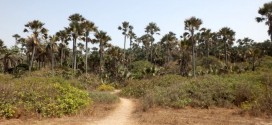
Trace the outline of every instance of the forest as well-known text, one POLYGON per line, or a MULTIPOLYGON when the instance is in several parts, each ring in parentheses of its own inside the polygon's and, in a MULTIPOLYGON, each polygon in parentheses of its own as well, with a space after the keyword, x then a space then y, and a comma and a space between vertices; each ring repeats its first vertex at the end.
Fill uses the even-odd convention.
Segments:
POLYGON ((135 34, 133 24, 127 21, 122 22, 115 28, 120 31, 120 35, 123 39, 124 46, 112 46, 111 36, 82 15, 78 13, 73 14, 68 17, 69 24, 54 34, 49 34, 44 22, 37 20, 26 22, 22 34, 27 34, 27 37, 23 37, 19 34, 12 35, 17 44, 9 48, 5 46, 6 41, 0 40, 0 111, 0 119, 11 119, 25 117, 44 117, 48 118, 79 114, 96 105, 110 105, 118 103, 118 97, 138 99, 138 112, 147 112, 157 107, 164 108, 183 109, 187 107, 206 109, 213 107, 228 108, 238 108, 241 114, 249 114, 253 116, 265 116, 270 118, 272 113, 272 16, 272 2, 266 3, 258 10, 259 16, 255 18, 256 23, 266 23, 270 39, 263 41, 256 41, 247 36, 240 38, 235 37, 236 32, 230 27, 223 27, 217 32, 201 25, 206 21, 193 16, 183 20, 184 33, 175 33, 170 31, 166 34, 160 34, 160 28, 155 22, 151 22, 144 27, 145 34, 135 34), (118 96, 103 91, 112 91, 116 89, 121 90, 118 96))

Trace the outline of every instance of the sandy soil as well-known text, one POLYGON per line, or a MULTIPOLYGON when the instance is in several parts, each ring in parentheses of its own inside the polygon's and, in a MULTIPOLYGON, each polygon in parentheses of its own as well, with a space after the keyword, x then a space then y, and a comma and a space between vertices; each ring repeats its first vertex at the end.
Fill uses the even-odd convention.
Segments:
POLYGON ((254 117, 247 115, 242 115, 238 113, 238 109, 213 108, 211 109, 195 109, 191 108, 179 109, 170 109, 160 108, 156 107, 158 108, 153 108, 149 110, 146 112, 140 111, 136 111, 133 115, 134 120, 139 124, 134 124, 137 125, 272 125, 272 118, 264 117, 254 117))
POLYGON ((88 125, 129 125, 134 124, 133 120, 131 119, 131 115, 134 109, 133 102, 131 100, 123 98, 120 98, 120 103, 118 107, 111 113, 105 118, 102 119, 98 121, 96 121, 90 124, 85 124, 88 125))

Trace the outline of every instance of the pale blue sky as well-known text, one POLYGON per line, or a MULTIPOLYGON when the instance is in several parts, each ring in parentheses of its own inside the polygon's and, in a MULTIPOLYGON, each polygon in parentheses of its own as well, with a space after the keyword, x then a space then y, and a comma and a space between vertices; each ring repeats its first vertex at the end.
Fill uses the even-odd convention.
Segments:
MULTIPOLYGON (((144 34, 144 29, 149 22, 156 22, 161 29, 161 36, 173 30, 179 37, 184 31, 184 20, 192 16, 195 16, 203 20, 203 27, 211 28, 213 31, 217 31, 221 28, 227 26, 236 31, 236 38, 250 37, 256 41, 262 41, 268 39, 267 30, 267 26, 256 23, 255 18, 258 15, 257 10, 265 3, 270 1, 268 0, 77 0, 79 1, 71 0, 0 0, 0 38, 4 41, 6 45, 10 46, 15 44, 14 40, 11 36, 16 33, 22 36, 25 36, 29 34, 23 33, 24 25, 29 21, 37 19, 45 23, 45 27, 49 29, 49 34, 53 34, 67 26, 68 26, 68 16, 75 13, 79 13, 89 20, 93 21, 100 29, 106 31, 113 38, 110 43, 123 47, 123 37, 117 27, 124 21, 128 21, 134 26, 136 35, 140 36, 144 34)), ((155 40, 157 41, 162 37, 160 36, 155 40)))

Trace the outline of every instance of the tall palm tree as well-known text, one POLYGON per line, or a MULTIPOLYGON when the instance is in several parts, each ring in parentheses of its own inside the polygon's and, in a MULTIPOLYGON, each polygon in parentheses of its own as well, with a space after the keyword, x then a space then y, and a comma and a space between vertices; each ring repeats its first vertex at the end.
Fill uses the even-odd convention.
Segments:
POLYGON ((149 55, 150 51, 151 52, 150 48, 151 49, 150 41, 154 40, 153 39, 153 37, 151 35, 147 34, 144 35, 139 38, 138 37, 138 41, 142 43, 144 45, 145 51, 146 60, 148 61, 149 55))
MULTIPOLYGON (((17 34, 14 34, 12 37, 16 38, 15 39, 16 44, 20 44, 20 42, 21 36, 17 34)), ((21 46, 20 53, 20 54, 22 58, 22 53, 23 43, 21 46)))
POLYGON ((235 32, 231 29, 227 27, 223 27, 223 28, 219 30, 219 34, 221 37, 221 39, 224 43, 224 52, 225 64, 227 67, 227 63, 228 59, 227 50, 229 47, 230 46, 234 43, 232 42, 236 39, 234 38, 235 36, 235 32))
POLYGON ((212 43, 214 35, 215 35, 212 31, 211 33, 211 29, 202 28, 200 31, 202 31, 200 35, 201 35, 201 40, 200 43, 201 41, 204 45, 205 47, 204 51, 205 50, 207 51, 203 53, 206 53, 206 57, 209 57, 210 51, 210 47, 212 43))
POLYGON ((60 40, 61 41, 60 45, 59 45, 61 50, 59 51, 61 51, 60 54, 60 62, 61 60, 60 65, 63 66, 63 58, 65 46, 68 45, 68 42, 70 39, 68 32, 69 31, 63 30, 62 30, 58 32, 57 31, 56 35, 60 40))
POLYGON ((54 54, 57 48, 57 46, 56 42, 57 42, 59 38, 55 35, 51 36, 49 38, 49 43, 47 47, 49 48, 47 49, 50 49, 51 63, 51 69, 53 73, 54 76, 54 70, 55 58, 54 54))
POLYGON ((5 52, 7 48, 4 44, 4 41, 0 39, 0 55, 4 53, 5 52))
POLYGON ((165 45, 165 47, 167 51, 167 63, 171 62, 170 61, 171 54, 171 50, 173 46, 177 40, 176 35, 175 37, 176 34, 172 32, 167 33, 169 34, 164 35, 162 39, 161 38, 161 43, 164 47, 165 45))
POLYGON ((130 28, 128 35, 130 40, 129 49, 130 49, 129 58, 129 66, 131 64, 132 60, 132 59, 134 56, 134 50, 131 49, 133 42, 133 40, 136 40, 137 38, 136 34, 133 32, 133 28, 130 28))
POLYGON ((68 32, 69 30, 72 37, 73 45, 73 68, 75 72, 77 67, 76 50, 77 52, 76 47, 76 43, 78 38, 82 35, 83 31, 83 29, 81 25, 85 20, 85 18, 81 15, 77 13, 72 15, 70 15, 68 20, 70 21, 69 28, 67 28, 68 32))
POLYGON ((145 31, 145 32, 151 36, 152 37, 151 41, 148 42, 152 43, 150 45, 150 53, 151 63, 153 60, 153 44, 155 40, 153 36, 155 35, 153 34, 158 34, 159 35, 160 28, 158 27, 156 23, 152 22, 151 22, 146 26, 145 31))
POLYGON ((24 32, 30 32, 31 30, 32 34, 32 39, 33 37, 32 44, 32 55, 29 68, 29 70, 30 72, 33 65, 34 55, 35 55, 36 47, 37 46, 39 45, 39 40, 40 42, 39 38, 41 37, 46 38, 47 36, 47 32, 49 31, 45 28, 44 27, 44 23, 40 22, 42 21, 36 20, 34 20, 29 22, 25 25, 26 29, 25 27, 24 32))
POLYGON ((268 27, 268 34, 270 37, 271 42, 272 40, 272 2, 267 2, 269 3, 266 3, 262 6, 264 7, 259 8, 258 13, 262 16, 260 17, 256 17, 256 21, 259 23, 265 21, 265 24, 268 25, 269 29, 268 27))
POLYGON ((107 33, 103 31, 98 31, 95 35, 96 38, 98 43, 99 43, 99 52, 100 62, 100 66, 99 71, 100 69, 99 73, 100 71, 100 76, 101 78, 104 72, 103 69, 104 71, 104 51, 105 47, 107 44, 107 42, 111 40, 111 37, 107 35, 107 33))
POLYGON ((85 71, 87 76, 88 72, 88 57, 89 51, 88 46, 88 42, 91 42, 91 39, 89 37, 90 32, 96 32, 97 30, 97 28, 93 22, 86 20, 85 20, 82 25, 84 34, 85 46, 85 71))
POLYGON ((190 18, 185 20, 185 30, 188 30, 190 33, 191 37, 190 40, 191 38, 192 48, 192 61, 193 75, 195 78, 196 74, 195 76, 196 69, 195 54, 195 45, 196 43, 194 37, 195 31, 199 30, 200 27, 202 23, 202 20, 198 18, 194 17, 192 17, 190 18))
POLYGON ((118 30, 121 30, 123 35, 124 35, 124 59, 123 60, 125 65, 126 55, 126 41, 128 36, 129 38, 129 32, 132 31, 133 27, 134 26, 129 25, 129 22, 125 21, 121 23, 123 24, 120 26, 118 26, 118 30))
POLYGON ((180 35, 181 39, 179 44, 180 56, 179 64, 180 68, 180 74, 183 76, 188 76, 189 71, 188 64, 189 66, 188 62, 190 61, 190 55, 188 51, 189 51, 190 41, 189 42, 190 37, 189 33, 185 32, 181 37, 180 35))

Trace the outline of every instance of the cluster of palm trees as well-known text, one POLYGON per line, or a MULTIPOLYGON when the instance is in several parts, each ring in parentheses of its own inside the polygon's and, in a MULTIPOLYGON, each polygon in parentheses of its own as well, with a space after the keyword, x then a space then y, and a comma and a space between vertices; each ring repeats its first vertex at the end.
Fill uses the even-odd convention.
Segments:
MULTIPOLYGON (((161 39, 156 41, 153 35, 160 35, 160 29, 156 23, 152 22, 147 25, 145 29, 145 34, 139 37, 137 37, 133 30, 134 28, 129 22, 125 21, 116 28, 121 31, 124 38, 124 48, 122 49, 109 43, 111 37, 105 32, 101 30, 92 22, 86 19, 81 15, 77 13, 68 17, 69 25, 53 35, 48 35, 48 29, 44 28, 44 23, 38 20, 34 20, 27 23, 24 30, 29 36, 24 38, 17 34, 13 35, 16 42, 21 48, 15 47, 12 52, 17 52, 18 57, 24 60, 19 63, 28 63, 30 72, 34 67, 37 69, 50 65, 53 72, 56 67, 68 67, 73 69, 73 71, 81 70, 87 74, 89 72, 99 73, 101 77, 106 75, 114 78, 119 77, 120 72, 124 73, 129 71, 129 65, 135 61, 144 60, 148 61, 156 65, 163 66, 171 62, 177 62, 180 68, 180 74, 187 77, 191 72, 192 76, 196 76, 197 58, 208 58, 211 56, 223 61, 225 71, 229 68, 231 63, 242 62, 248 61, 252 63, 252 70, 255 70, 255 63, 258 58, 264 55, 268 55, 272 56, 272 45, 270 40, 261 43, 257 43, 253 40, 247 37, 243 39, 235 40, 235 31, 228 27, 224 27, 215 32, 208 28, 201 27, 203 22, 201 19, 194 17, 189 18, 184 21, 184 26, 185 32, 178 37, 173 31, 163 35, 161 39), (91 49, 89 43, 98 44, 98 48, 94 46, 91 49), (126 48, 127 40, 129 40, 129 48, 126 48), (67 46, 72 42, 72 49, 67 46), (120 67, 125 69, 124 71, 120 67)), ((255 18, 259 22, 265 21, 269 28, 268 32, 272 39, 272 2, 265 4, 258 12, 263 16, 255 18)), ((1 55, 6 55, 6 57, 12 55, 4 45, 4 41, 0 40, 0 49, 1 55)), ((13 66, 6 66, 5 70, 13 66)))

